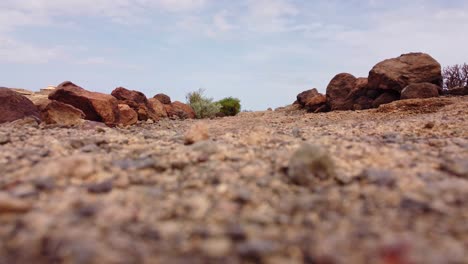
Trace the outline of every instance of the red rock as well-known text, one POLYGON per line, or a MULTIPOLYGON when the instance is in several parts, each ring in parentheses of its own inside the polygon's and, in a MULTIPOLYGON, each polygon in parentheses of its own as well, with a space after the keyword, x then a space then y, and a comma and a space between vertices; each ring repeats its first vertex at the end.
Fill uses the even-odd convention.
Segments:
POLYGON ((400 96, 396 93, 392 92, 386 92, 382 94, 373 101, 372 106, 375 108, 379 107, 381 105, 390 103, 394 101, 399 100, 400 96))
POLYGON ((68 126, 79 125, 84 122, 85 114, 80 110, 70 105, 57 101, 51 101, 41 112, 41 116, 43 121, 48 124, 56 124, 64 126, 68 126))
POLYGON ((429 83, 418 83, 416 84, 411 84, 404 88, 401 92, 401 99, 408 99, 425 98, 438 97, 439 95, 439 91, 440 87, 436 85, 429 83))
POLYGON ((169 117, 177 117, 181 119, 195 119, 196 115, 193 109, 189 105, 182 103, 178 101, 176 101, 169 105, 164 105, 164 107, 169 117))
POLYGON ((342 73, 335 76, 331 81, 327 87, 326 94, 327 102, 329 105, 331 111, 340 110, 353 110, 353 103, 349 101, 349 97, 352 91, 355 90, 357 83, 357 78, 352 75, 348 73, 342 73))
POLYGON ((138 121, 138 114, 129 106, 125 104, 119 104, 118 106, 120 113, 120 125, 127 126, 136 124, 138 121))
POLYGON ((113 96, 100 93, 88 91, 70 82, 64 82, 58 86, 56 90, 49 95, 49 99, 59 101, 73 106, 83 111, 87 120, 102 122, 109 126, 113 126, 119 124, 119 112, 117 99, 113 96))
POLYGON ((434 84, 442 87, 442 82, 441 65, 433 58, 427 54, 421 53, 409 53, 396 58, 384 60, 373 67, 369 74, 369 82, 368 86, 374 89, 393 90, 400 92, 408 85, 416 83, 423 83, 425 82, 434 84))
POLYGON ((149 107, 153 108, 152 109, 159 118, 164 118, 168 117, 168 116, 163 104, 157 99, 155 98, 150 98, 149 101, 149 107))
POLYGON ((133 110, 137 112, 138 116, 138 120, 142 120, 144 121, 150 119, 157 121, 159 118, 156 113, 150 105, 148 100, 144 94, 138 91, 130 90, 122 87, 118 87, 110 94, 119 100, 119 104, 126 104, 130 106, 133 110))
POLYGON ((40 115, 38 110, 36 106, 27 98, 20 94, 7 88, 0 88, 0 123, 10 122, 30 116, 32 116, 39 119, 40 115))
POLYGON ((161 103, 166 104, 171 104, 171 98, 168 96, 164 94, 158 94, 153 97, 154 98, 160 101, 161 103))
POLYGON ((323 105, 325 104, 327 100, 325 95, 319 93, 316 88, 300 93, 297 97, 297 101, 302 107, 307 109, 309 111, 313 112, 315 111, 323 105))

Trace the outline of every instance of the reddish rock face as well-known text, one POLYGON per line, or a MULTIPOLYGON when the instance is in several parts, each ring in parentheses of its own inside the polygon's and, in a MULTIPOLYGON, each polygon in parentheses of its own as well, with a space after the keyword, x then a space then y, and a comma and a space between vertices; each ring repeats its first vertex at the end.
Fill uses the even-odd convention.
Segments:
POLYGON ((119 104, 118 106, 120 113, 120 125, 127 126, 136 124, 138 121, 138 114, 129 106, 125 104, 119 104))
POLYGON ((418 84, 413 84, 409 85, 402 90, 401 95, 401 99, 410 99, 425 98, 438 97, 439 95, 439 91, 440 87, 436 85, 429 83, 416 83, 418 84))
POLYGON ((157 99, 155 98, 150 98, 149 101, 149 107, 152 108, 152 109, 158 117, 159 118, 164 118, 168 117, 168 116, 163 104, 157 99))
POLYGON ((150 119, 157 121, 159 117, 152 107, 150 106, 149 101, 144 94, 138 91, 130 90, 122 87, 118 87, 110 94, 119 100, 119 104, 126 104, 132 108, 138 115, 138 120, 142 120, 144 121, 150 119))
POLYGON ((85 114, 80 110, 70 105, 61 102, 55 101, 51 101, 41 112, 41 116, 43 121, 48 124, 56 124, 64 126, 80 125, 84 122, 85 114))
POLYGON ((317 110, 319 108, 326 103, 326 96, 322 94, 319 93, 315 87, 314 89, 302 92, 297 97, 297 101, 302 107, 307 109, 309 111, 313 112, 317 110))
POLYGON ((28 99, 20 94, 11 90, 7 88, 0 88, 0 123, 11 122, 28 116, 40 117, 37 107, 28 99))
POLYGON ((63 103, 71 105, 83 111, 87 120, 102 122, 109 126, 113 126, 119 124, 119 112, 117 99, 113 96, 100 93, 88 91, 70 82, 64 82, 58 86, 56 90, 49 95, 49 99, 59 101, 63 103))
POLYGON ((164 94, 158 94, 153 97, 154 98, 160 101, 161 103, 166 104, 171 104, 171 98, 168 96, 164 94))
POLYGON ((380 105, 387 104, 400 99, 400 97, 397 93, 393 92, 389 91, 391 92, 386 92, 382 94, 373 101, 372 106, 375 108, 379 107, 380 105))
POLYGON ((357 83, 358 79, 352 75, 347 73, 342 73, 337 75, 332 79, 327 88, 326 93, 327 101, 332 111, 339 110, 353 110, 353 103, 349 101, 348 96, 355 90, 357 83))
POLYGON ((441 65, 433 58, 430 55, 422 53, 409 53, 396 58, 384 60, 373 67, 369 74, 369 82, 368 86, 375 89, 381 89, 385 90, 388 89, 400 92, 408 85, 416 83, 422 83, 426 82, 441 86, 442 82, 441 65))
POLYGON ((181 119, 195 119, 196 115, 193 109, 189 105, 182 103, 178 101, 176 101, 169 105, 165 104, 164 107, 169 117, 177 117, 181 119))

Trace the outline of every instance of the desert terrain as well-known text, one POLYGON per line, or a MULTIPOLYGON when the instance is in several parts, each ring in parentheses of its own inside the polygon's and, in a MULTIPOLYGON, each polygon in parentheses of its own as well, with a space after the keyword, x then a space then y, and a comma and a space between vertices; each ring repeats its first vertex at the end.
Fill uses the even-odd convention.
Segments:
POLYGON ((202 120, 181 120, 139 121, 135 126, 110 128, 89 121, 75 127, 39 124, 33 119, 23 119, 0 125, 0 263, 387 263, 468 263, 468 96, 395 101, 371 110, 310 113, 292 106, 272 111, 242 113, 237 116, 202 120), (188 145, 187 137, 195 137, 195 143, 188 145), (206 134, 201 140, 196 139, 199 133, 206 134))

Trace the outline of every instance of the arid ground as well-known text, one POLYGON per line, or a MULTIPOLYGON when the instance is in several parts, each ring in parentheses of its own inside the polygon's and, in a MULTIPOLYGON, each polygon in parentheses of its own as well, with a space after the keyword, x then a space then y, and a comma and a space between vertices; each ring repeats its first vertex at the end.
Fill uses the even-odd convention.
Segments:
POLYGON ((242 113, 237 116, 203 121, 191 120, 162 120, 156 123, 143 123, 127 128, 108 128, 89 123, 77 128, 65 128, 22 120, 0 126, 0 263, 296 263, 468 263, 468 96, 398 101, 373 110, 336 112, 315 114, 289 108, 273 111, 242 113), (325 153, 325 158, 332 160, 327 177, 316 177, 313 171, 303 173, 304 181, 292 177, 290 164, 294 163, 294 153, 304 145, 325 153), (191 126, 199 122, 209 130, 209 140, 184 145, 185 135, 191 126))

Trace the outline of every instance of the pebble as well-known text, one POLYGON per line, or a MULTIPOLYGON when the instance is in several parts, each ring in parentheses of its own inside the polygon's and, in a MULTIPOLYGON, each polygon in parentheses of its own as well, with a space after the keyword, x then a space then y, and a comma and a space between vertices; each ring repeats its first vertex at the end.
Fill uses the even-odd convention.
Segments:
POLYGON ((92 184, 87 187, 88 192, 96 194, 99 194, 111 192, 113 187, 113 183, 111 180, 107 180, 96 184, 92 184))
POLYGON ((196 142, 207 140, 209 139, 209 133, 208 126, 204 123, 199 122, 191 126, 184 136, 184 142, 186 145, 190 145, 195 143, 196 142))
POLYGON ((0 192, 0 214, 11 213, 25 213, 32 209, 32 204, 30 203, 17 198, 12 197, 4 192, 0 192))

